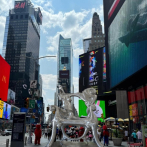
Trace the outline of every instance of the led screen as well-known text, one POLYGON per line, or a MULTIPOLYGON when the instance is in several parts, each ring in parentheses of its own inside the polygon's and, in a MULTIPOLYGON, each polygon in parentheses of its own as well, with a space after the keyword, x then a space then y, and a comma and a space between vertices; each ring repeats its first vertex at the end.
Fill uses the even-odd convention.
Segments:
POLYGON ((103 51, 103 80, 105 83, 106 79, 106 50, 104 46, 103 51))
POLYGON ((6 119, 10 119, 11 117, 11 105, 8 104, 0 100, 0 118, 6 119))
POLYGON ((41 96, 37 101, 38 110, 38 114, 41 115, 42 115, 43 111, 43 98, 41 96))
POLYGON ((146 36, 147 28, 147 0, 134 0, 126 0, 117 14, 110 26, 108 32, 108 39, 109 37, 108 43, 109 47, 110 65, 110 80, 111 78, 110 84, 111 88, 122 82, 124 80, 133 74, 147 65, 147 34, 146 36))
POLYGON ((15 92, 10 89, 8 89, 8 91, 7 102, 10 104, 15 104, 15 92))
POLYGON ((1 55, 0 56, 0 98, 2 101, 6 101, 7 103, 8 88, 9 84, 10 70, 10 65, 3 59, 1 55))
MULTIPOLYGON (((96 111, 93 112, 96 116, 98 119, 98 120, 102 120, 100 121, 104 120, 100 117, 103 115, 104 119, 106 117, 105 110, 105 101, 96 100, 95 105, 96 107, 96 111)), ((86 113, 87 107, 88 106, 86 106, 84 101, 80 100, 79 101, 79 117, 82 117, 87 116, 87 111, 86 113)))

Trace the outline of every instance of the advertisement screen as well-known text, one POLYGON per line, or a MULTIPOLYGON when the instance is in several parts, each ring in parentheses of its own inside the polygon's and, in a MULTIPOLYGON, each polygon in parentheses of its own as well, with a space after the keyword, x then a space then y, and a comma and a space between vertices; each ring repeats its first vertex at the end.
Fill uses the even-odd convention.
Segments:
POLYGON ((117 14, 110 26, 108 32, 108 36, 109 40, 108 43, 109 47, 110 69, 110 77, 111 81, 110 84, 111 88, 115 86, 123 81, 147 65, 147 34, 146 36, 147 28, 147 5, 146 0, 135 0, 126 0, 117 14))
POLYGON ((7 102, 10 104, 15 104, 15 92, 10 89, 8 89, 8 93, 7 102))
POLYGON ((59 78, 62 78, 69 79, 69 70, 64 70, 66 71, 60 70, 59 73, 59 78))
POLYGON ((41 96, 37 101, 38 110, 38 114, 41 115, 42 115, 43 111, 43 98, 41 96))
MULTIPOLYGON (((96 111, 93 111, 93 112, 96 116, 98 119, 99 120, 101 120, 102 122, 103 118, 101 118, 102 114, 104 118, 106 117, 105 108, 105 101, 97 100, 95 101, 96 111)), ((86 113, 87 109, 87 106, 86 106, 84 101, 80 100, 79 101, 79 117, 87 116, 87 111, 86 113)))
POLYGON ((10 119, 11 117, 11 105, 8 104, 0 100, 0 118, 6 119, 10 119))
POLYGON ((104 46, 103 51, 103 80, 105 83, 106 79, 106 50, 104 46))
POLYGON ((88 65, 89 63, 88 58, 88 54, 86 53, 87 54, 80 55, 79 58, 79 92, 81 92, 88 87, 88 81, 89 77, 88 76, 88 72, 89 66, 88 65))
POLYGON ((79 56, 79 91, 81 92, 85 89, 91 87, 96 89, 97 93, 97 94, 102 92, 103 76, 103 48, 99 49, 98 49, 84 54, 79 56))
POLYGON ((3 101, 7 102, 8 88, 9 84, 10 70, 10 65, 5 61, 1 55, 0 56, 0 99, 3 101))

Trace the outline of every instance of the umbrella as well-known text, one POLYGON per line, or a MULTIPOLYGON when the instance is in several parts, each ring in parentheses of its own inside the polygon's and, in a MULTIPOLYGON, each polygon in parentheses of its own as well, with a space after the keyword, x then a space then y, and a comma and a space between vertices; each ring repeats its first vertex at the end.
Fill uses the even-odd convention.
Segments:
POLYGON ((111 117, 110 117, 106 119, 104 120, 106 121, 115 121, 115 118, 111 117))
POLYGON ((129 118, 127 118, 123 120, 126 122, 129 122, 129 118))
POLYGON ((125 121, 121 118, 117 118, 117 121, 119 122, 123 122, 125 121))

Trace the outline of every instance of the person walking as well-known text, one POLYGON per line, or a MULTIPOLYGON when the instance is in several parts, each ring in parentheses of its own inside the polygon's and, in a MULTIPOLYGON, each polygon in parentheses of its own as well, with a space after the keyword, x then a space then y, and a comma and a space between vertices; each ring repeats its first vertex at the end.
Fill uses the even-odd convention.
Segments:
POLYGON ((107 129, 106 128, 103 132, 104 140, 104 147, 106 143, 107 147, 108 145, 109 140, 108 136, 109 138, 109 133, 107 129))
POLYGON ((128 130, 126 128, 124 132, 125 138, 125 140, 128 141, 128 130))
POLYGON ((62 132, 60 128, 59 130, 59 137, 60 141, 62 137, 62 132))
POLYGON ((131 135, 133 138, 134 143, 136 143, 137 137, 135 130, 133 130, 133 133, 131 135))
POLYGON ((100 141, 103 140, 103 129, 101 129, 100 141))
POLYGON ((41 125, 39 124, 36 125, 35 134, 35 145, 38 145, 36 144, 40 145, 41 133, 41 125))
POLYGON ((51 135, 51 128, 50 130, 49 126, 47 126, 47 131, 48 141, 51 135))
POLYGON ((47 138, 47 128, 45 128, 45 138, 47 138))
POLYGON ((142 133, 139 129, 137 133, 136 133, 139 143, 142 143, 142 133))

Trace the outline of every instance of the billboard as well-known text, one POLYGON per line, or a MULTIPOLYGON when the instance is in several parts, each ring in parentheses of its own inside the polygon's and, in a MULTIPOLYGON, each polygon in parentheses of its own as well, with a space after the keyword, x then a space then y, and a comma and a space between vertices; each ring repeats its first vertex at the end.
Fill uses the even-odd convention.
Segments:
MULTIPOLYGON (((99 120, 101 120, 102 122, 103 118, 101 118, 102 114, 104 118, 106 117, 105 106, 105 101, 97 100, 95 101, 96 111, 93 111, 93 112, 96 116, 98 119, 99 120)), ((87 106, 86 106, 84 101, 83 100, 79 100, 79 117, 87 116, 87 111, 86 113, 87 109, 87 106)))
POLYGON ((26 10, 27 3, 25 2, 27 1, 15 1, 15 3, 14 10, 17 11, 22 11, 26 10))
POLYGON ((97 94, 100 93, 102 93, 103 77, 103 48, 101 48, 89 52, 79 56, 79 91, 81 92, 85 89, 91 87, 95 88, 97 92, 97 94))
POLYGON ((40 8, 38 8, 38 12, 37 19, 38 24, 42 25, 42 18, 43 16, 41 12, 40 8))
POLYGON ((59 78, 60 78, 63 79, 61 78, 69 79, 69 70, 60 70, 59 73, 59 78))
POLYGON ((5 61, 1 55, 0 56, 0 99, 3 101, 7 102, 8 88, 9 84, 10 72, 10 65, 5 61))
POLYGON ((147 66, 147 59, 146 61, 147 53, 147 47, 146 49, 147 43, 147 37, 146 33, 147 29, 147 19, 146 21, 147 15, 147 9, 146 0, 135 0, 135 4, 133 0, 128 0, 130 1, 125 1, 110 26, 108 30, 108 40, 110 64, 110 80, 111 78, 110 85, 111 89, 132 75, 146 66, 147 66))
POLYGON ((89 67, 88 64, 89 66, 88 54, 86 53, 79 56, 79 92, 81 92, 88 87, 88 86, 89 81, 88 83, 89 76, 88 71, 89 67))
POLYGON ((10 89, 8 89, 8 91, 7 102, 10 104, 15 104, 15 92, 10 89))
POLYGON ((8 104, 0 100, 0 118, 6 119, 10 119, 11 117, 11 105, 8 104))
POLYGON ((105 83, 106 79, 106 50, 104 46, 103 51, 103 80, 105 83))
POLYGON ((38 114, 41 115, 42 115, 43 111, 43 98, 41 96, 37 101, 38 110, 38 114))

